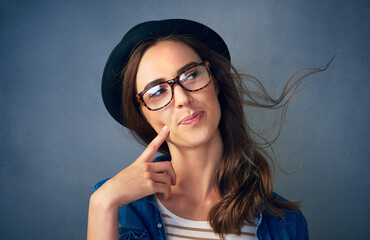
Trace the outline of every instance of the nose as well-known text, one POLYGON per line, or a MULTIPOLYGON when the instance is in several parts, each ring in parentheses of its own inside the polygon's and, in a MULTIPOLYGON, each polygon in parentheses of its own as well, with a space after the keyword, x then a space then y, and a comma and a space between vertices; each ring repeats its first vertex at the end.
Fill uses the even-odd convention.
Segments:
POLYGON ((179 108, 185 107, 189 105, 193 100, 193 98, 191 94, 191 92, 187 91, 180 86, 179 84, 175 84, 174 86, 173 93, 173 100, 176 107, 179 108))

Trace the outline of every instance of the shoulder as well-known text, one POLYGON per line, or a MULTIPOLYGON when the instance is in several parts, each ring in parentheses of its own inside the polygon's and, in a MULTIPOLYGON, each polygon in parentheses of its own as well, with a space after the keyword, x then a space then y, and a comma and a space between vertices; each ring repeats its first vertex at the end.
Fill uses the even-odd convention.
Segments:
MULTIPOLYGON (((257 234, 263 239, 265 239, 262 236, 270 235, 272 239, 278 238, 287 239, 308 239, 308 229, 307 222, 303 214, 300 210, 295 211, 289 210, 284 210, 284 218, 271 214, 268 208, 264 207, 265 213, 261 213, 259 220, 259 225, 257 234)), ((275 193, 274 192, 274 197, 278 200, 288 202, 285 198, 275 193)))

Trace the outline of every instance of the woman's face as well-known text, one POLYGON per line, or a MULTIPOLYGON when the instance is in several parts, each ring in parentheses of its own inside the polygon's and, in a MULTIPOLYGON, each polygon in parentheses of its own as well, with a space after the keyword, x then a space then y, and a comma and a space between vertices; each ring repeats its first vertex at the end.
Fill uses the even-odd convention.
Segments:
MULTIPOLYGON (((187 91, 177 84, 174 85, 174 94, 171 103, 163 109, 156 111, 151 111, 141 104, 142 113, 157 133, 166 124, 170 131, 167 141, 168 145, 173 144, 179 147, 194 147, 199 146, 208 142, 214 137, 218 137, 218 126, 221 116, 221 112, 217 96, 217 92, 212 81, 208 86, 201 90, 194 92, 187 91)), ((166 80, 175 78, 182 71, 180 70, 191 63, 199 63, 203 61, 192 48, 182 42, 168 41, 160 41, 146 51, 143 56, 139 65, 136 82, 137 92, 142 92, 147 84, 157 79, 166 80)))

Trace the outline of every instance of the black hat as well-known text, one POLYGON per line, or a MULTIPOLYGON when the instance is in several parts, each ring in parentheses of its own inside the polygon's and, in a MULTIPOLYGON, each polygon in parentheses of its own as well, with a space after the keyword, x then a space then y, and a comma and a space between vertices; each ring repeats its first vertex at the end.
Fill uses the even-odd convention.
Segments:
POLYGON ((104 103, 111 116, 117 121, 124 126, 126 126, 126 120, 122 108, 122 81, 124 81, 121 72, 123 67, 126 65, 130 55, 137 46, 146 39, 154 39, 171 35, 188 35, 200 41, 208 47, 221 55, 230 61, 230 55, 227 46, 221 37, 214 31, 208 27, 200 23, 194 21, 182 19, 166 19, 168 20, 150 21, 139 24, 134 27, 125 34, 123 38, 113 50, 108 59, 103 73, 101 90, 104 103))

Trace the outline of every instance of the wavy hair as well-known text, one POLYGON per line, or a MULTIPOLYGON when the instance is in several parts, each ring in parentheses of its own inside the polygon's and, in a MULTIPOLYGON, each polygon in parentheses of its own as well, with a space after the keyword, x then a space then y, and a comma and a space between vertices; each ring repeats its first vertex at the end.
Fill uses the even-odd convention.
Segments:
MULTIPOLYGON (((192 48, 202 59, 210 62, 211 70, 215 85, 219 89, 218 98, 221 109, 221 116, 219 128, 223 141, 223 153, 221 161, 215 173, 214 181, 222 200, 212 207, 208 215, 208 219, 213 230, 222 237, 226 234, 241 234, 241 229, 245 222, 253 223, 258 214, 264 211, 262 205, 266 206, 274 215, 284 218, 284 211, 298 211, 300 204, 296 202, 286 202, 277 200, 274 196, 272 188, 272 178, 274 170, 274 163, 273 159, 266 150, 276 140, 282 129, 288 106, 293 97, 302 89, 302 82, 311 74, 325 70, 332 60, 325 66, 318 68, 304 69, 297 72, 288 80, 280 95, 277 99, 272 98, 260 82, 252 76, 239 74, 229 61, 219 54, 213 51, 197 40, 188 36, 171 35, 166 37, 155 39, 147 39, 138 45, 133 51, 127 64, 122 71, 125 80, 123 86, 123 110, 127 120, 127 124, 134 136, 144 144, 148 144, 157 134, 146 120, 142 113, 139 105, 135 98, 136 92, 136 75, 140 61, 146 50, 160 41, 166 40, 183 42, 192 48), (275 139, 268 141, 259 136, 249 125, 244 114, 243 105, 268 109, 283 108, 279 132, 275 139), (257 86, 257 90, 251 90, 246 87, 247 82, 257 86), (256 136, 264 140, 262 144, 255 140, 256 136), (296 79, 300 73, 304 74, 296 79)), ((159 149, 162 153, 169 154, 168 146, 165 142, 159 149)))

